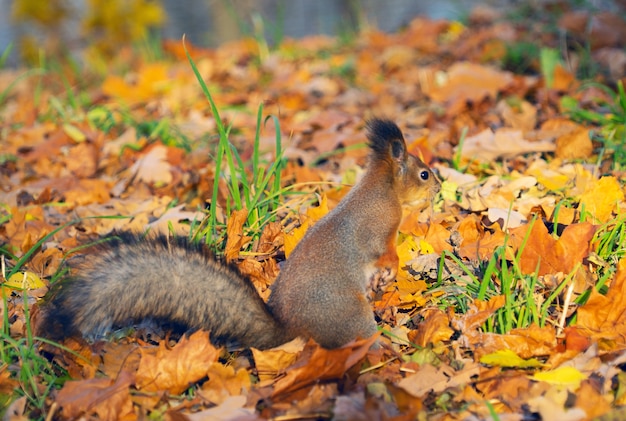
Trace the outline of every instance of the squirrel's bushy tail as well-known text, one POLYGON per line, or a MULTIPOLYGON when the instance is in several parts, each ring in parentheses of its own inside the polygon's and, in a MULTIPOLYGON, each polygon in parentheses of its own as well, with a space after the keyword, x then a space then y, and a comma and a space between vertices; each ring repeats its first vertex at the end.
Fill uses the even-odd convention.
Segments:
POLYGON ((235 269, 217 261, 202 250, 200 245, 193 244, 185 238, 171 238, 164 236, 149 236, 145 239, 139 235, 124 233, 96 247, 95 251, 80 257, 82 261, 71 265, 76 274, 61 281, 53 287, 52 295, 42 307, 42 319, 37 329, 37 335, 55 339, 79 333, 87 337, 100 337, 113 327, 148 319, 152 319, 182 326, 190 330, 201 329, 209 331, 213 340, 218 343, 235 343, 247 347, 268 348, 280 345, 292 338, 274 318, 250 281, 235 269))

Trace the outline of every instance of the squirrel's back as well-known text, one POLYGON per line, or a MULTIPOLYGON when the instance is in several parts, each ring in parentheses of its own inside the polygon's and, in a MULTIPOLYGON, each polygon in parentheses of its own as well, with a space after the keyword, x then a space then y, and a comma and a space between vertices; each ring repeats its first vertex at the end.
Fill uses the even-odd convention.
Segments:
POLYGON ((87 337, 101 337, 113 327, 149 319, 188 329, 203 329, 210 332, 212 339, 219 343, 234 342, 244 346, 267 348, 279 345, 290 339, 275 320, 249 280, 234 268, 215 260, 200 246, 182 237, 150 236, 144 237, 134 234, 124 233, 110 238, 71 264, 72 276, 54 286, 48 301, 43 307, 43 325, 38 329, 45 337, 60 338, 77 332, 87 337))

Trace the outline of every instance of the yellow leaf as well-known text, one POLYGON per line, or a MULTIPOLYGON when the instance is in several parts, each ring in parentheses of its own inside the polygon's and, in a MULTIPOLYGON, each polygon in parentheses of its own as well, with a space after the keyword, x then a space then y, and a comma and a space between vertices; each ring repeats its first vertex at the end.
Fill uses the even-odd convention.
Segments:
POLYGON ((294 229, 289 233, 284 235, 284 245, 285 257, 288 258, 297 245, 303 237, 308 229, 311 225, 310 219, 305 219, 300 226, 294 229))
POLYGON ((503 349, 490 354, 485 355, 480 358, 481 363, 493 366, 506 367, 528 368, 544 366, 538 359, 533 358, 526 360, 521 358, 513 351, 509 349, 503 349))
POLYGON ((319 206, 312 208, 307 209, 307 216, 314 222, 319 220, 329 212, 327 200, 327 195, 323 194, 319 206))
POLYGON ((400 263, 404 263, 415 258, 417 254, 418 246, 413 236, 406 236, 402 242, 396 248, 396 249, 400 263))
POLYGON ((303 338, 297 338, 276 348, 265 350, 259 350, 255 348, 251 348, 257 372, 261 381, 274 379, 279 373, 283 373, 287 368, 293 364, 304 347, 305 344, 303 338))
POLYGON ((584 192, 580 200, 579 210, 582 210, 583 208, 594 216, 601 222, 607 222, 611 217, 613 212, 616 208, 618 202, 624 200, 624 194, 617 179, 612 176, 606 176, 601 178, 597 182, 592 184, 589 189, 584 192))
POLYGON ((431 254, 435 252, 434 249, 434 247, 429 243, 424 240, 420 240, 419 247, 421 254, 431 254))
POLYGON ((441 186, 441 194, 444 200, 457 201, 457 192, 458 184, 447 180, 444 180, 441 186))
POLYGON ((539 184, 543 185, 548 190, 559 190, 565 187, 570 180, 568 176, 557 172, 552 170, 545 170, 531 172, 530 170, 528 173, 535 176, 539 184))
POLYGON ((83 142, 87 139, 85 135, 80 129, 73 125, 69 124, 65 123, 67 124, 63 124, 63 129, 64 131, 74 142, 79 143, 83 142))
POLYGON ((44 282, 43 282, 39 276, 32 272, 26 271, 27 272, 13 274, 3 285, 3 286, 15 289, 24 289, 31 290, 41 288, 45 286, 44 282))
POLYGON ((575 368, 568 366, 560 367, 554 370, 537 373, 530 378, 534 380, 546 382, 553 385, 570 386, 575 388, 579 387, 581 382, 588 377, 575 368))

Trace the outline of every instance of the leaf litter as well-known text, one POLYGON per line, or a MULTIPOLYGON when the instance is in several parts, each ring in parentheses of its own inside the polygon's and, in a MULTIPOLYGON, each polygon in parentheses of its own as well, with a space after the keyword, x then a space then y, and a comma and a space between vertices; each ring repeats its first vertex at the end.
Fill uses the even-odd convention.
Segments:
MULTIPOLYGON (((293 182, 304 195, 287 197, 276 222, 268 223, 257 241, 245 228, 249 210, 227 209, 227 186, 220 180, 218 220, 227 234, 222 253, 250 276, 264 299, 279 270, 279 261, 293 249, 306 230, 339 201, 364 165, 362 120, 375 115, 391 117, 400 124, 413 151, 439 170, 443 183, 441 196, 425 212, 408 211, 397 242, 401 265, 397 280, 371 301, 380 324, 383 349, 369 349, 374 338, 359 340, 333 351, 298 340, 267 352, 217 349, 209 342, 209 332, 198 332, 176 339, 140 326, 131 337, 90 344, 73 337, 60 348, 44 343, 40 349, 69 380, 50 390, 41 404, 50 418, 138 419, 148 414, 187 419, 325 418, 348 419, 585 419, 619 416, 626 401, 626 323, 624 237, 624 162, 613 166, 613 151, 599 140, 597 123, 576 121, 561 108, 560 98, 567 95, 599 113, 607 99, 581 83, 573 68, 559 65, 548 76, 534 63, 525 73, 502 69, 508 45, 523 37, 524 29, 478 9, 468 25, 417 18, 397 34, 366 30, 346 45, 328 36, 286 41, 262 56, 256 40, 240 40, 212 49, 192 48, 193 56, 231 130, 231 140, 244 161, 253 156, 256 108, 263 102, 265 116, 278 115, 288 163, 283 172, 284 183, 293 182), (612 253, 599 254, 613 243, 612 253)), ((82 87, 89 102, 65 115, 56 115, 52 99, 63 101, 67 92, 55 90, 55 74, 44 75, 40 101, 32 101, 34 87, 21 85, 1 105, 2 126, 0 239, 8 270, 34 249, 15 279, 51 281, 69 255, 82 253, 79 247, 115 230, 132 229, 189 234, 191 225, 201 221, 216 178, 213 151, 216 124, 177 41, 163 44, 169 58, 153 63, 137 55, 126 71, 111 72, 98 83, 82 87), (78 217, 84 218, 49 236, 58 227, 78 217)), ((3 308, 12 338, 26 337, 27 321, 36 323, 39 288, 23 293, 11 290, 3 308)), ((0 366, 0 383, 12 417, 37 416, 37 409, 18 398, 14 368, 0 366)), ((593 40, 598 56, 607 56, 621 42, 605 35, 594 21, 593 40)), ((277 129, 267 123, 261 127, 260 145, 263 155, 271 159, 277 129)), ((610 85, 625 76, 611 67, 608 79, 596 78, 610 85)), ((565 30, 579 23, 571 13, 559 23, 565 30)), ((47 385, 42 376, 35 376, 40 390, 47 385)), ((0 91, 13 79, 2 75, 0 91)), ((70 72, 62 76, 71 81, 80 76, 70 72)), ((546 43, 558 38, 546 32, 546 43)))

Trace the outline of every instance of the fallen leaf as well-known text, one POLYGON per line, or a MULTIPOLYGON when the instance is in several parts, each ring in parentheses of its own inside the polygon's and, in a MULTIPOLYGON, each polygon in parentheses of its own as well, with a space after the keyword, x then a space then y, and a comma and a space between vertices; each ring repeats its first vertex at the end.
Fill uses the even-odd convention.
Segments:
POLYGON ((255 348, 251 348, 259 378, 261 381, 273 379, 280 373, 293 364, 306 345, 302 338, 297 338, 276 348, 265 350, 259 350, 255 348))
POLYGON ((550 234, 542 221, 536 220, 530 228, 528 224, 511 230, 511 236, 516 247, 523 247, 519 262, 522 273, 529 274, 537 272, 538 276, 562 272, 568 274, 590 253, 590 242, 596 230, 595 226, 587 222, 569 225, 563 231, 560 238, 556 239, 550 234))
POLYGON ((197 392, 200 396, 213 404, 220 405, 227 401, 229 397, 238 396, 246 393, 251 387, 250 375, 245 368, 236 369, 230 365, 212 364, 207 371, 208 379, 197 392))
POLYGON ((585 128, 579 128, 578 130, 559 136, 556 140, 556 150, 555 152, 556 156, 562 159, 567 159, 571 160, 576 159, 582 159, 589 158, 593 151, 593 146, 589 134, 589 130, 585 128))
POLYGON ((162 185, 167 185, 172 181, 173 177, 171 171, 171 166, 167 160, 167 148, 161 145, 157 145, 153 147, 138 160, 130 169, 131 173, 139 180, 149 184, 162 185))
POLYGON ((582 211, 583 209, 593 215, 600 222, 606 222, 611 218, 613 213, 616 212, 618 202, 624 201, 624 194, 620 184, 614 176, 604 176, 590 186, 581 196, 578 209, 582 211))
POLYGON ((240 210, 234 210, 228 219, 226 232, 227 238, 224 254, 227 262, 232 262, 238 259, 240 252, 244 246, 250 239, 250 237, 244 235, 243 230, 244 225, 248 217, 248 213, 247 209, 242 209, 240 210))
POLYGON ((108 379, 93 379, 77 381, 67 381, 57 395, 55 401, 61 409, 63 416, 69 419, 73 419, 88 415, 97 415, 98 419, 115 421, 133 415, 134 411, 130 393, 130 387, 134 382, 134 376, 129 372, 121 371, 115 381, 108 379))
POLYGON ((618 263, 616 274, 606 295, 600 294, 595 288, 591 288, 591 294, 587 302, 577 310, 577 321, 575 326, 589 335, 599 343, 601 349, 605 351, 615 351, 621 349, 626 349, 626 259, 622 258, 618 263))
POLYGON ((340 379, 347 371, 364 357, 371 346, 377 340, 379 335, 375 335, 370 338, 350 342, 339 349, 325 350, 313 342, 309 342, 295 363, 286 371, 285 376, 276 382, 272 396, 275 398, 279 397, 283 398, 291 393, 324 380, 340 379))
POLYGON ((206 376, 210 366, 216 362, 219 356, 219 351, 210 343, 208 332, 198 331, 189 336, 185 336, 171 349, 167 349, 163 341, 159 346, 155 354, 151 353, 144 349, 140 349, 142 356, 136 376, 138 389, 148 392, 167 391, 173 394, 179 394, 183 392, 196 382, 206 376))
POLYGON ((524 139, 522 131, 510 129, 499 129, 494 133, 491 129, 487 129, 475 135, 467 137, 463 143, 460 152, 461 157, 466 161, 475 160, 481 162, 487 162, 495 160, 502 157, 510 157, 531 152, 550 152, 555 150, 556 146, 551 140, 531 142, 524 139))
POLYGON ((527 359, 520 358, 513 350, 508 349, 504 349, 488 354, 484 355, 480 358, 480 362, 487 365, 513 368, 511 367, 524 368, 534 368, 544 366, 541 362, 535 358, 527 359))
POLYGON ((410 337, 412 341, 420 347, 424 347, 430 344, 435 344, 441 341, 445 341, 450 339, 454 333, 454 331, 450 326, 450 321, 446 313, 438 309, 431 309, 425 311, 422 315, 425 319, 419 326, 416 334, 410 337))
POLYGON ((448 70, 445 81, 438 86, 434 86, 425 92, 429 97, 435 101, 442 102, 453 102, 458 103, 468 101, 476 102, 481 100, 486 97, 495 98, 498 92, 507 87, 512 81, 512 76, 510 73, 501 71, 485 66, 468 62, 454 63, 448 70))
POLYGON ((581 382, 587 378, 586 376, 574 367, 567 366, 563 366, 553 370, 538 372, 531 377, 533 380, 547 382, 547 383, 561 386, 565 386, 574 390, 579 389, 581 382))
POLYGON ((438 368, 430 364, 425 364, 420 367, 418 372, 407 377, 401 380, 396 385, 401 388, 414 397, 420 398, 431 392, 440 393, 445 390, 448 385, 450 378, 454 371, 449 367, 440 367, 438 368))
MULTIPOLYGON (((222 403, 212 408, 188 414, 184 414, 185 419, 192 421, 201 421, 236 420, 253 419, 255 412, 254 408, 245 408, 247 401, 246 396, 242 395, 230 396, 224 399, 222 403)), ((171 415, 171 419, 176 419, 181 416, 177 412, 171 415)))

